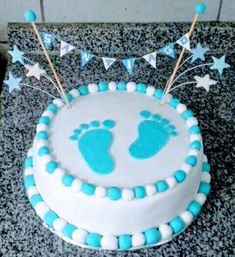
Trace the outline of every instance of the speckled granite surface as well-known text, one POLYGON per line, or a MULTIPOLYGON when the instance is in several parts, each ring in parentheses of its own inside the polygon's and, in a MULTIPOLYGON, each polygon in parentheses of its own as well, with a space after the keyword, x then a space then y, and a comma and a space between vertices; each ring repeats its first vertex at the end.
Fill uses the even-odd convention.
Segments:
MULTIPOLYGON (((205 151, 212 166, 212 191, 199 216, 186 231, 167 244, 158 247, 129 252, 99 251, 84 249, 70 245, 43 227, 40 219, 31 207, 25 194, 22 183, 22 163, 32 142, 38 118, 50 100, 47 96, 27 88, 9 95, 5 86, 2 95, 2 125, 0 132, 0 256, 9 257, 33 257, 112 256, 133 257, 146 256, 150 257, 165 256, 235 256, 234 241, 235 214, 234 151, 234 132, 235 94, 234 90, 235 78, 234 74, 235 56, 235 24, 205 23, 199 25, 193 39, 193 45, 199 40, 211 47, 213 55, 220 56, 226 52, 232 69, 226 71, 222 77, 206 68, 193 72, 181 81, 191 80, 193 75, 210 73, 213 79, 218 80, 218 84, 211 87, 211 93, 191 87, 175 90, 174 94, 192 109, 199 121, 203 134, 205 151)), ((80 48, 90 50, 96 54, 116 56, 120 57, 134 55, 140 56, 171 41, 175 40, 188 29, 188 24, 152 24, 138 25, 132 24, 126 25, 110 24, 98 25, 84 24, 54 25, 41 26, 41 30, 57 32, 65 40, 71 40, 80 48)), ((171 71, 174 64, 169 58, 161 56, 158 61, 156 70, 152 69, 145 61, 141 60, 132 76, 128 75, 121 64, 115 64, 106 73, 100 60, 95 60, 83 69, 79 69, 79 55, 68 54, 61 61, 57 50, 50 53, 64 84, 68 90, 80 83, 96 82, 100 80, 127 80, 140 81, 163 87, 171 71)), ((43 66, 47 67, 45 59, 37 49, 37 43, 31 28, 23 24, 10 24, 9 29, 10 45, 17 44, 21 50, 25 51, 28 58, 39 63, 43 66)), ((39 82, 32 78, 26 78, 24 68, 18 64, 9 64, 8 70, 19 76, 23 76, 25 82, 40 86, 39 82)), ((44 89, 50 87, 46 81, 42 80, 44 89)), ((50 93, 56 93, 51 88, 50 93)))

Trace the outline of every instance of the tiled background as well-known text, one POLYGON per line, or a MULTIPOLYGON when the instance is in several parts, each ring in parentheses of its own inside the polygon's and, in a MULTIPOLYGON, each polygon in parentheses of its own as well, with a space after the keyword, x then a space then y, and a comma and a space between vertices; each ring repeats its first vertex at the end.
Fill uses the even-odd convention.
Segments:
MULTIPOLYGON (((166 22, 171 21, 175 22, 184 21, 191 21, 193 16, 194 5, 201 0, 116 0, 36 0, 0 0, 0 41, 6 40, 6 27, 8 22, 23 22, 23 14, 26 9, 32 9, 36 11, 38 16, 38 22, 44 21, 49 22, 166 22)), ((230 21, 235 21, 235 0, 204 0, 203 2, 207 5, 208 9, 206 14, 201 17, 201 20, 205 20, 209 21, 213 20, 230 21)))

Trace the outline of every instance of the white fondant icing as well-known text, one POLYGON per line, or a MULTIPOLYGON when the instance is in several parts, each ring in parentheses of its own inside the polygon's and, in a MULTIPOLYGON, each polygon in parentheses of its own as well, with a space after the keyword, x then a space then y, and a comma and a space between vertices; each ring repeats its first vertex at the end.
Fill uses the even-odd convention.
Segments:
POLYGON ((160 224, 159 227, 159 229, 161 236, 162 241, 169 240, 171 238, 172 234, 172 230, 170 226, 166 224, 160 224))
POLYGON ((28 156, 33 156, 33 148, 30 148, 27 153, 28 156))
POLYGON ((147 184, 145 187, 146 192, 148 196, 151 196, 155 194, 156 193, 156 189, 155 185, 151 184, 147 184))
POLYGON ((45 124, 38 124, 36 127, 36 132, 42 131, 46 131, 48 128, 49 127, 45 124))
POLYGON ((136 83, 134 82, 128 82, 127 85, 127 91, 132 92, 134 92, 136 89, 136 83))
POLYGON ((54 172, 54 175, 57 179, 61 180, 64 175, 66 174, 64 170, 60 168, 56 168, 54 172))
POLYGON ((190 224, 192 222, 193 218, 193 217, 192 213, 188 211, 184 211, 184 212, 180 214, 180 216, 183 220, 186 225, 186 226, 190 224))
POLYGON ((181 103, 179 104, 178 104, 176 108, 177 112, 179 112, 181 115, 186 109, 187 111, 187 109, 186 105, 185 105, 181 103))
POLYGON ((47 110, 43 112, 42 115, 42 116, 46 116, 51 119, 54 117, 54 113, 51 111, 49 110, 47 110))
POLYGON ((84 183, 80 180, 76 178, 76 180, 75 178, 73 182, 72 183, 71 188, 76 192, 80 192, 81 191, 82 183, 84 183))
POLYGON ((115 91, 117 87, 117 83, 115 82, 109 82, 108 87, 109 85, 109 90, 111 91, 115 91))
POLYGON ((39 149, 44 146, 48 146, 48 141, 46 140, 39 140, 41 141, 37 141, 36 150, 40 150, 39 149))
POLYGON ((197 141, 202 141, 201 135, 199 134, 192 134, 190 137, 190 142, 197 141))
POLYGON ((44 202, 40 202, 35 206, 35 210, 37 214, 40 218, 44 219, 45 214, 49 211, 49 209, 46 203, 44 202))
POLYGON ((99 197, 105 197, 106 195, 106 191, 105 187, 99 186, 97 186, 95 190, 95 195, 99 197))
POLYGON ((176 179, 172 176, 171 176, 167 178, 166 177, 166 181, 169 187, 170 188, 176 187, 175 186, 177 183, 176 179))
POLYGON ((88 234, 87 231, 86 231, 83 229, 78 229, 74 231, 72 235, 72 239, 78 243, 80 244, 84 244, 86 240, 87 234, 88 234))
POLYGON ((98 91, 98 88, 97 84, 93 83, 92 84, 88 84, 88 90, 90 93, 94 93, 98 91))
POLYGON ((202 175, 202 181, 209 183, 210 183, 211 179, 211 175, 207 172, 203 172, 202 175))
POLYGON ((114 250, 118 248, 118 241, 116 236, 108 235, 106 235, 102 237, 101 242, 101 246, 106 249, 109 250, 114 250))
POLYGON ((135 247, 140 247, 144 245, 145 243, 145 238, 143 234, 144 233, 135 233, 134 235, 133 233, 132 240, 132 246, 135 247))
POLYGON ((196 157, 197 157, 200 151, 196 149, 190 149, 188 153, 188 155, 192 155, 196 157))
POLYGON ((191 172, 192 166, 189 164, 185 163, 181 166, 181 170, 182 170, 187 174, 189 174, 191 172))
POLYGON ((31 167, 25 169, 25 174, 26 176, 29 175, 33 174, 33 168, 31 167))
POLYGON ((48 162, 52 161, 52 157, 49 155, 43 155, 40 159, 41 161, 42 166, 43 164, 42 170, 45 170, 45 166, 48 162))
POLYGON ((74 98, 78 97, 80 94, 78 90, 74 88, 74 89, 71 90, 70 93, 74 98))
POLYGON ((130 201, 131 200, 134 198, 134 193, 132 189, 122 189, 122 199, 126 201, 130 201))
POLYGON ((148 86, 146 90, 146 94, 149 96, 153 96, 155 92, 155 87, 153 86, 148 86))
POLYGON ((203 155, 203 162, 208 162, 207 156, 205 155, 203 155))
POLYGON ((53 100, 53 103, 58 107, 60 107, 64 106, 64 101, 63 103, 62 99, 56 98, 58 99, 53 100))
POLYGON ((58 232, 62 232, 62 231, 64 227, 67 223, 64 219, 60 218, 56 219, 53 223, 53 228, 58 232))
POLYGON ((195 200, 201 204, 202 206, 204 204, 206 200, 206 196, 204 194, 200 193, 198 193, 195 198, 195 200))

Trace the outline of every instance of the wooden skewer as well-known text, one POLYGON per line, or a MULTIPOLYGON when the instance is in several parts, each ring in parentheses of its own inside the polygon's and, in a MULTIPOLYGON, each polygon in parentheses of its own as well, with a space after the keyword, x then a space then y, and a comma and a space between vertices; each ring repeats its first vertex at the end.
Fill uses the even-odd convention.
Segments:
POLYGON ((63 96, 65 102, 70 109, 70 106, 65 95, 63 87, 59 79, 56 71, 53 64, 47 51, 42 41, 40 34, 36 25, 34 22, 31 22, 33 28, 37 36, 39 42, 42 48, 49 65, 52 71, 58 86, 59 86, 59 88, 63 96))

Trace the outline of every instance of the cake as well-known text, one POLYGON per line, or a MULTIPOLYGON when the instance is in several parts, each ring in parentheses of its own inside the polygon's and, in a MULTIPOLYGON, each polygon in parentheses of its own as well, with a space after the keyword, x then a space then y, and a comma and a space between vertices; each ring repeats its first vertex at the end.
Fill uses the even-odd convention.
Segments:
POLYGON ((66 96, 71 108, 66 107, 61 99, 55 99, 45 110, 39 120, 36 130, 36 134, 31 148, 28 152, 24 164, 24 184, 30 203, 47 228, 69 242, 83 247, 116 250, 129 250, 158 245, 168 241, 186 229, 189 224, 198 216, 210 190, 210 167, 204 154, 201 134, 198 122, 193 113, 176 98, 170 95, 165 105, 160 104, 163 94, 162 90, 142 83, 108 82, 102 81, 97 84, 93 83, 72 89, 66 96))

